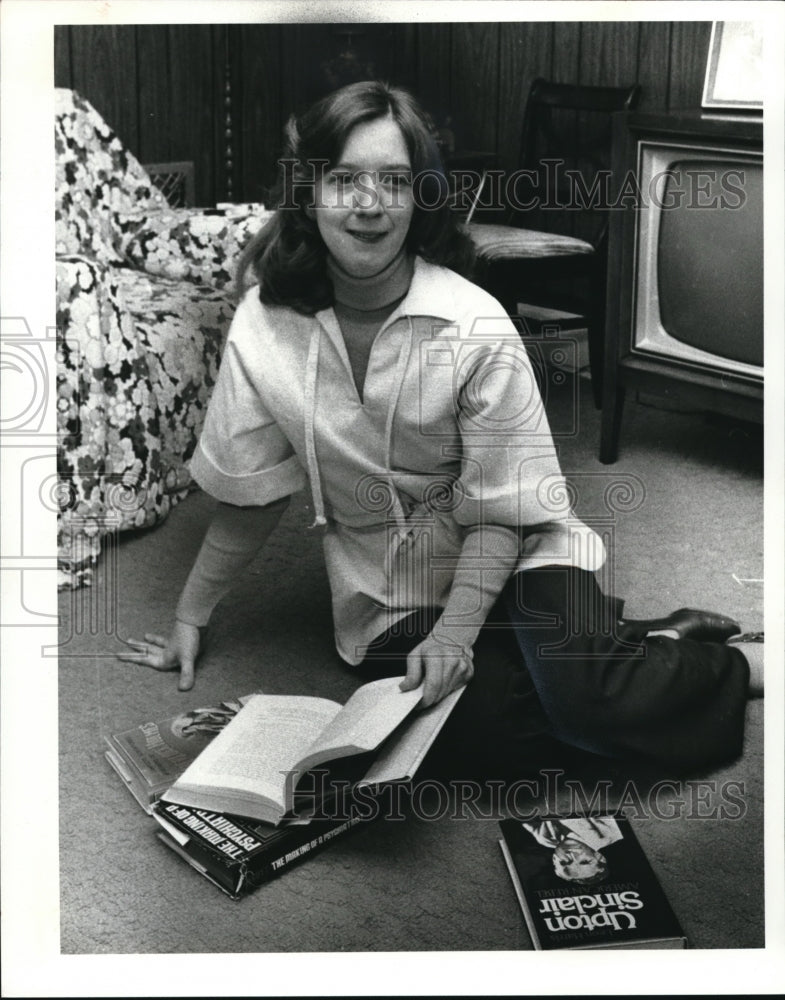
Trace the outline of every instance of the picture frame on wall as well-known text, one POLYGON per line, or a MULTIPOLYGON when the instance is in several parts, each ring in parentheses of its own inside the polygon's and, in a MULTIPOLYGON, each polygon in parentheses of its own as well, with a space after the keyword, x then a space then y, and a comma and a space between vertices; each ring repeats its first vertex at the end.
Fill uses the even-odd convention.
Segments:
POLYGON ((721 110, 762 111, 764 89, 763 66, 763 32, 761 23, 754 21, 719 21, 713 23, 709 47, 702 102, 702 108, 721 110))

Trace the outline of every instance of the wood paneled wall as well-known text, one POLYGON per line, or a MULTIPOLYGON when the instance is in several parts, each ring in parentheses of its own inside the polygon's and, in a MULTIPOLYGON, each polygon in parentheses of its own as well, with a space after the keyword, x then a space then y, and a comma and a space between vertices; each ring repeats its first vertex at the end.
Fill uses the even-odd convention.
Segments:
POLYGON ((55 31, 55 85, 74 88, 92 103, 127 146, 143 162, 191 160, 195 163, 196 201, 205 206, 223 198, 226 189, 221 112, 224 96, 227 55, 227 31, 225 26, 183 25, 126 25, 120 26, 56 26, 55 31))
POLYGON ((560 22, 556 23, 304 24, 59 26, 55 30, 55 84, 75 88, 91 101, 132 151, 143 161, 195 160, 197 202, 205 206, 223 199, 261 201, 273 182, 285 119, 334 87, 328 74, 378 76, 413 89, 440 125, 449 116, 459 147, 496 150, 502 167, 514 168, 518 150, 522 113, 529 85, 539 75, 561 82, 614 85, 638 82, 643 86, 640 108, 667 109, 699 108, 711 22, 560 22))

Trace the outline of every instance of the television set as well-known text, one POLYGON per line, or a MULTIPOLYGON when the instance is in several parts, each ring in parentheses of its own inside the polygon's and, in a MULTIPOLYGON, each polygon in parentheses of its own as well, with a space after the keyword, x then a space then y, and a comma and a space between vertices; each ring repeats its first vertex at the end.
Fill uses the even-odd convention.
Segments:
POLYGON ((615 121, 605 344, 603 407, 600 458, 605 464, 616 460, 626 388, 632 387, 688 402, 691 406, 759 421, 762 417, 763 381, 763 177, 762 124, 760 118, 694 113, 677 114, 631 113, 615 121))

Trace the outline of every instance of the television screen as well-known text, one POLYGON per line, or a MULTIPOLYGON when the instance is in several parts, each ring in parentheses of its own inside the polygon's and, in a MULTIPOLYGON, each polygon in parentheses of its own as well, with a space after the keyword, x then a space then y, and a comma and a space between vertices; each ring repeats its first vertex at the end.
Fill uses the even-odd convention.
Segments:
POLYGON ((710 369, 760 381, 763 364, 763 169, 761 152, 701 144, 643 141, 638 145, 638 174, 645 201, 637 217, 635 302, 631 349, 701 370, 710 369))
POLYGON ((671 164, 664 184, 658 248, 658 290, 661 324, 667 333, 680 342, 721 357, 754 365, 763 364, 763 246, 762 242, 763 196, 763 173, 761 163, 740 164, 716 159, 677 161, 671 164))

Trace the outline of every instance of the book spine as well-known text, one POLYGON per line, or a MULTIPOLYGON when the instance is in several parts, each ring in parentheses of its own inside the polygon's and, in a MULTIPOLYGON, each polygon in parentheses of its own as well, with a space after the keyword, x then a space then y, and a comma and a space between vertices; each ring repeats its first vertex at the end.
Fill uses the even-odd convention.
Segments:
POLYGON ((158 837, 167 847, 173 851, 202 876, 225 893, 235 900, 240 898, 240 894, 236 890, 235 883, 232 879, 223 883, 203 865, 198 857, 190 853, 165 830, 161 828, 158 832, 158 837))
POLYGON ((542 945, 520 881, 515 866, 514 861, 506 842, 504 838, 498 841, 511 878, 514 889, 531 939, 535 950, 542 950, 542 945))
POLYGON ((189 856, 223 887, 232 894, 242 894, 268 881, 304 858, 312 855, 336 838, 365 820, 359 815, 348 819, 271 829, 268 843, 259 842, 259 828, 236 817, 208 813, 214 826, 208 826, 198 813, 179 806, 173 809, 158 803, 153 808, 153 814, 165 829, 173 827, 182 834, 181 851, 189 856), (231 832, 232 840, 215 836, 216 826, 231 832), (256 837, 258 846, 249 850, 242 846, 251 842, 256 837))
POLYGON ((140 779, 135 779, 124 767, 122 763, 112 750, 105 750, 105 756, 107 761, 121 779, 123 784, 147 814, 151 814, 151 806, 156 797, 152 791, 142 784, 140 779))

